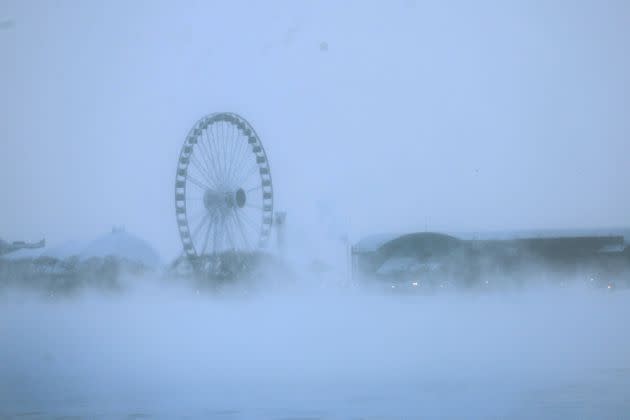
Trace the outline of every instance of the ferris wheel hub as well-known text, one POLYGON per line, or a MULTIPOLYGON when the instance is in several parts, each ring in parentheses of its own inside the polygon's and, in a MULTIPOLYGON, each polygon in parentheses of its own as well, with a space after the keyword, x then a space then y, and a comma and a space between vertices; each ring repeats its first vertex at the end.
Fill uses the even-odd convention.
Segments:
POLYGON ((243 208, 247 201, 247 196, 245 192, 242 188, 237 189, 239 190, 226 192, 222 191, 217 191, 208 189, 204 194, 203 200, 206 210, 211 211, 218 209, 230 209, 243 208))
POLYGON ((235 203, 239 208, 243 208, 246 204, 247 198, 245 191, 241 188, 239 188, 235 193, 234 197, 235 199, 235 203))

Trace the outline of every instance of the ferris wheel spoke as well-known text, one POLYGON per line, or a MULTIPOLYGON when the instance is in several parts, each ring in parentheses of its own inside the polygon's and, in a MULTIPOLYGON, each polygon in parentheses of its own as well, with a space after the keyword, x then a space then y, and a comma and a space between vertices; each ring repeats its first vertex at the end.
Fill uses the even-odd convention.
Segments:
POLYGON ((187 195, 186 196, 186 201, 192 200, 194 201, 198 201, 203 200, 203 197, 197 196, 196 195, 192 196, 189 194, 187 195))
POLYGON ((262 185, 259 185, 257 186, 246 190, 246 192, 250 192, 262 189, 262 185))
POLYGON ((228 224, 230 225, 230 229, 233 236, 234 249, 238 250, 242 250, 242 246, 238 232, 238 227, 234 218, 234 211, 231 211, 228 215, 228 224))
POLYGON ((259 230, 257 224, 251 221, 249 217, 248 218, 244 212, 243 212, 239 214, 241 216, 243 221, 251 228, 255 231, 259 230))
POLYGON ((213 180, 203 156, 197 156, 202 154, 200 153, 196 153, 197 151, 196 149, 190 156, 190 160, 194 165, 198 172, 205 178, 206 178, 207 182, 211 182, 213 180), (202 161, 199 160, 201 157, 202 161))
POLYGON ((209 156, 211 157, 213 170, 218 184, 223 184, 221 173, 222 172, 220 163, 221 161, 219 154, 213 127, 215 126, 213 125, 205 128, 204 132, 207 144, 207 148, 209 156))
POLYGON ((232 224, 232 219, 229 214, 227 218, 226 216, 226 223, 225 223, 228 239, 233 250, 236 250, 235 240, 236 238, 235 232, 233 231, 232 224))
POLYGON ((230 184, 232 167, 233 165, 233 155, 235 146, 233 125, 230 124, 224 127, 225 134, 226 146, 225 145, 226 153, 226 160, 227 166, 226 177, 228 185, 230 184))
POLYGON ((210 231, 211 231, 212 223, 209 223, 207 228, 206 231, 205 237, 201 253, 201 255, 206 255, 206 250, 208 242, 210 231))
POLYGON ((211 215, 206 232, 201 254, 204 255, 206 254, 206 251, 209 240, 210 233, 213 229, 214 230, 216 231, 216 227, 214 227, 216 218, 216 214, 214 211, 211 215))
POLYGON ((203 162, 205 171, 208 175, 212 175, 205 148, 203 143, 203 139, 202 138, 197 140, 197 146, 194 152, 198 152, 200 158, 203 162))
POLYGON ((247 239, 248 244, 249 244, 253 247, 255 247, 257 242, 257 238, 259 237, 259 229, 258 229, 247 224, 244 219, 240 215, 240 223, 243 231, 247 238, 251 238, 251 240, 247 239))
POLYGON ((229 150, 230 148, 229 156, 230 164, 229 162, 228 177, 228 183, 230 183, 230 187, 233 188, 236 186, 231 185, 235 159, 236 153, 239 145, 237 141, 238 141, 238 133, 235 133, 235 126, 230 124, 230 130, 231 132, 229 150))
POLYGON ((198 235, 201 230, 201 229, 208 221, 210 214, 211 213, 206 213, 205 215, 199 223, 195 228, 191 234, 191 238, 193 242, 196 240, 196 236, 198 235))
POLYGON ((254 166, 250 166, 248 171, 245 175, 240 177, 238 182, 237 185, 241 185, 248 179, 253 175, 258 168, 258 165, 256 164, 252 165, 254 166))
POLYGON ((222 215, 220 223, 220 230, 219 241, 217 247, 217 251, 220 252, 226 252, 229 245, 228 240, 229 238, 227 228, 226 226, 225 215, 222 215))
POLYGON ((229 250, 231 239, 227 217, 228 216, 224 213, 223 213, 221 218, 222 242, 222 251, 226 251, 229 250))
MULTIPOLYGON (((248 182, 244 182, 242 186, 240 187, 244 190, 242 191, 253 193, 253 192, 262 190, 264 187, 261 183, 259 177, 258 179, 254 178, 254 180, 253 185, 249 185, 252 183, 248 182)), ((257 196, 260 194, 256 194, 253 196, 257 196)))
POLYGON ((208 183, 212 183, 212 177, 207 170, 207 169, 203 168, 202 164, 200 163, 194 155, 191 155, 191 159, 190 161, 193 165, 206 180, 208 183))
POLYGON ((188 217, 188 221, 190 225, 191 224, 196 221, 200 219, 201 217, 206 215, 208 212, 204 210, 202 211, 196 212, 188 217))
POLYGON ((188 174, 186 178, 191 181, 192 185, 193 184, 204 191, 211 189, 214 189, 207 185, 202 182, 203 181, 198 180, 194 177, 192 175, 188 174))
MULTIPOLYGON (((242 175, 245 169, 246 170, 249 166, 246 164, 248 163, 248 159, 247 158, 249 154, 250 158, 252 156, 248 153, 248 148, 246 147, 243 152, 241 157, 238 162, 236 171, 235 176, 235 178, 240 179, 240 175, 242 175)), ((249 145, 249 143, 246 144, 249 145)))
POLYGON ((241 229, 238 223, 236 214, 234 213, 232 214, 231 215, 231 222, 232 224, 235 237, 235 241, 239 244, 239 248, 242 250, 245 250, 249 248, 248 244, 247 243, 246 237, 244 237, 241 231, 241 229))
POLYGON ((218 251, 219 235, 219 231, 215 226, 212 237, 212 253, 217 255, 218 251))
POLYGON ((237 223, 244 245, 247 249, 251 249, 243 224, 238 213, 235 211, 234 213, 233 211, 233 216, 235 219, 237 223))
POLYGON ((217 158, 217 172, 219 175, 220 181, 223 185, 225 181, 224 178, 224 168, 223 170, 224 161, 221 152, 220 135, 219 137, 218 131, 217 124, 213 125, 211 130, 213 142, 213 145, 215 150, 215 154, 217 158))
POLYGON ((231 155, 231 164, 230 162, 231 169, 230 174, 233 179, 233 176, 238 167, 239 159, 241 154, 243 142, 241 138, 240 132, 238 128, 233 128, 233 138, 232 136, 233 147, 231 155))
POLYGON ((237 129, 237 135, 238 147, 235 153, 234 164, 234 168, 232 172, 232 181, 236 187, 240 186, 236 184, 237 179, 245 161, 243 160, 248 157, 248 153, 249 145, 248 138, 241 134, 240 130, 237 129))
POLYGON ((222 128, 220 123, 216 123, 218 124, 212 128, 216 128, 216 142, 218 153, 217 155, 221 164, 220 172, 221 174, 221 180, 224 185, 226 181, 225 176, 226 167, 224 147, 224 143, 222 133, 222 128))
POLYGON ((211 169, 214 175, 216 182, 217 187, 222 183, 221 177, 220 160, 214 147, 214 138, 211 142, 211 132, 206 128, 204 131, 204 136, 206 141, 204 147, 209 158, 210 164, 211 169))
POLYGON ((216 170, 216 165, 213 154, 209 149, 209 145, 205 145, 208 141, 207 136, 207 132, 208 131, 204 130, 204 135, 199 142, 199 148, 202 155, 204 155, 204 161, 205 161, 208 174, 212 176, 214 183, 215 188, 217 188, 219 184, 219 181, 216 170))
POLYGON ((240 129, 236 126, 232 126, 233 130, 233 141, 235 146, 234 150, 233 159, 233 163, 238 163, 238 158, 240 158, 243 150, 243 145, 248 141, 244 141, 244 137, 242 134, 240 129))
POLYGON ((237 163, 233 172, 233 178, 235 181, 239 180, 241 174, 243 170, 243 166, 247 163, 246 162, 245 158, 247 157, 247 153, 241 153, 241 155, 238 159, 237 163))
POLYGON ((231 147, 233 144, 229 135, 229 128, 227 127, 227 123, 223 122, 222 125, 222 133, 224 144, 225 173, 226 182, 229 186, 229 182, 231 158, 230 154, 231 152, 231 147))
POLYGON ((208 182, 209 178, 206 170, 200 163, 194 155, 190 155, 190 164, 191 162, 193 168, 208 182))
MULTIPOLYGON (((220 140, 221 160, 223 164, 222 173, 223 181, 226 186, 228 182, 227 176, 228 164, 226 147, 227 145, 225 134, 225 127, 223 123, 224 122, 220 122, 217 128, 218 134, 220 140)), ((221 240, 222 242, 226 239, 223 236, 221 240)))

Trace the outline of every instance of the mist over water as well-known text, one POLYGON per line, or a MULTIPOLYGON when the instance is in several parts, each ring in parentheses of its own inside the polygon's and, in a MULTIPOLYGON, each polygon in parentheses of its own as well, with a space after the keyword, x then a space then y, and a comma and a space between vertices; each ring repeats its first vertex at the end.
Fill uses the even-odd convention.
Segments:
POLYGON ((43 298, 14 292, 3 294, 0 339, 0 415, 31 414, 33 419, 75 415, 90 418, 273 418, 505 418, 623 418, 630 410, 630 340, 626 327, 630 314, 627 291, 548 289, 514 293, 448 293, 429 296, 387 295, 350 288, 295 287, 252 295, 234 293, 222 296, 204 293, 179 285, 158 285, 151 279, 121 294, 107 295, 87 292, 70 298, 43 298))

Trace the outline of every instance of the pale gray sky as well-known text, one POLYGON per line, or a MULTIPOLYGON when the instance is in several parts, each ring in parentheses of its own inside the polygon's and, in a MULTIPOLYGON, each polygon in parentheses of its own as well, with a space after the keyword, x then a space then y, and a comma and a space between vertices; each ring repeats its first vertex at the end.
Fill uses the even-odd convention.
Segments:
POLYGON ((237 111, 254 125, 267 149, 273 172, 277 207, 289 210, 289 222, 306 228, 316 224, 314 208, 323 203, 348 222, 353 236, 374 232, 424 229, 461 230, 610 227, 630 224, 630 3, 626 1, 389 1, 375 2, 133 1, 5 1, 0 1, 0 198, 0 237, 11 240, 47 238, 52 242, 95 236, 118 224, 151 242, 164 256, 173 256, 180 247, 174 216, 173 192, 174 172, 179 149, 190 126, 203 114, 219 111, 237 111))

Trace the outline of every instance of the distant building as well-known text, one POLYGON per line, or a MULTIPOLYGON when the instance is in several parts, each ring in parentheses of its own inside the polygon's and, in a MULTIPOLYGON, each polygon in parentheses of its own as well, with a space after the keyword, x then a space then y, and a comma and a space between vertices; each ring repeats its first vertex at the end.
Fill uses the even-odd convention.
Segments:
POLYGON ((115 288, 119 286, 119 277, 125 275, 139 275, 161 267, 161 258, 148 243, 120 229, 113 229, 111 233, 103 235, 91 241, 72 241, 57 247, 45 248, 26 247, 0 256, 0 286, 5 285, 25 286, 50 290, 73 290, 85 285, 96 285, 100 287, 115 288))
POLYGON ((394 286, 398 283, 417 286, 424 285, 439 286, 445 283, 462 287, 486 286, 490 280, 523 284, 535 277, 555 280, 583 276, 620 280, 630 282, 627 277, 630 272, 630 250, 622 236, 584 236, 487 239, 463 239, 439 233, 423 232, 403 235, 384 235, 365 238, 352 247, 352 269, 354 280, 384 280, 394 286))
POLYGON ((45 246, 45 238, 36 243, 27 243, 22 241, 18 241, 11 243, 5 241, 0 238, 0 256, 23 249, 36 249, 41 248, 45 246))

